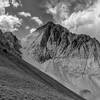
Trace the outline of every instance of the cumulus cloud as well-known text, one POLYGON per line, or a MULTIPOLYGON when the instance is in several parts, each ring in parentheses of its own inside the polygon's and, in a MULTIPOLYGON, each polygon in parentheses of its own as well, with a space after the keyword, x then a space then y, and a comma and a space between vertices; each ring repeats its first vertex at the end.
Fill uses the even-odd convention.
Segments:
POLYGON ((32 28, 31 30, 30 28, 30 33, 34 33, 32 32, 36 31, 36 28, 32 28))
POLYGON ((10 15, 7 13, 6 12, 6 8, 11 6, 12 4, 13 7, 17 7, 21 5, 21 1, 19 0, 0 0, 0 29, 3 31, 12 31, 10 32, 15 31, 17 31, 20 26, 22 22, 23 21, 16 16, 10 15))
POLYGON ((32 17, 31 19, 38 23, 39 25, 39 26, 43 24, 43 21, 38 17, 32 17))
POLYGON ((22 6, 21 1, 19 0, 0 0, 0 8, 3 8, 10 7, 10 5, 13 5, 15 7, 22 6))
POLYGON ((30 26, 26 26, 25 29, 28 29, 26 30, 30 29, 30 26))
POLYGON ((5 8, 0 8, 0 15, 4 15, 5 13, 5 8))
POLYGON ((63 25, 65 27, 66 27, 71 30, 78 30, 79 27, 81 27, 85 26, 91 28, 89 27, 93 27, 97 25, 98 24, 100 24, 100 0, 56 0, 52 1, 54 0, 50 0, 46 3, 47 13, 52 14, 53 17, 56 23, 63 25))
POLYGON ((1 29, 6 32, 7 31, 12 31, 10 32, 17 31, 21 24, 22 24, 22 20, 16 17, 17 16, 7 15, 1 15, 0 18, 0 29, 1 29))
POLYGON ((10 5, 9 0, 0 0, 0 8, 3 8, 11 6, 10 5))
POLYGON ((13 7, 17 7, 22 5, 20 0, 16 1, 17 0, 0 0, 0 15, 4 15, 5 13, 5 8, 10 7, 12 4, 13 7))
POLYGON ((19 12, 18 14, 21 16, 27 17, 31 17, 31 14, 28 12, 19 12))
POLYGON ((13 6, 17 8, 18 6, 22 6, 22 4, 20 0, 11 0, 10 2, 13 6))

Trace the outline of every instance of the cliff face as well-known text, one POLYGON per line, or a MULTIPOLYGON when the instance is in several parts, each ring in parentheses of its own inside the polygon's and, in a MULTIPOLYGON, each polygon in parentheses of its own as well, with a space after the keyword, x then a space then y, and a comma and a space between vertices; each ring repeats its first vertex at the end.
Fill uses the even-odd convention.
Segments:
MULTIPOLYGON (((34 37, 32 33, 29 37, 26 38, 27 42, 28 40, 28 45, 26 48, 28 53, 31 57, 32 58, 39 63, 44 64, 42 63, 49 62, 46 64, 45 71, 46 72, 51 74, 49 75, 52 75, 62 82, 64 81, 71 83, 75 86, 76 86, 81 89, 80 90, 85 88, 85 89, 89 88, 91 91, 91 87, 88 80, 94 81, 92 80, 92 76, 99 76, 100 74, 100 44, 95 38, 91 38, 91 37, 87 35, 81 34, 78 35, 70 32, 65 28, 59 25, 55 24, 51 22, 48 22, 47 24, 37 29, 34 33, 37 34, 35 38, 32 37, 34 37), (83 82, 83 81, 86 81, 84 85, 83 82), (30 36, 31 38, 31 39, 29 38, 30 36), (87 76, 88 78, 88 79, 86 78, 87 76)), ((94 90, 95 92, 95 89, 94 90)))
POLYGON ((82 34, 78 35, 74 34, 70 32, 65 28, 59 25, 57 25, 51 22, 48 22, 47 24, 37 29, 36 33, 34 34, 38 34, 33 40, 32 36, 35 37, 32 34, 28 37, 27 38, 28 42, 29 40, 30 42, 28 45, 28 50, 33 56, 34 54, 35 59, 40 63, 43 63, 48 60, 53 59, 60 58, 58 59, 63 58, 61 59, 68 58, 75 58, 88 59, 92 57, 93 59, 94 57, 94 61, 98 61, 98 65, 99 63, 100 54, 99 52, 100 48, 100 44, 95 38, 91 38, 90 36, 82 34), (29 38, 30 36, 31 38, 31 39, 29 38))
POLYGON ((0 50, 2 50, 6 53, 11 53, 16 56, 21 57, 21 52, 20 51, 21 45, 19 41, 15 35, 14 35, 10 32, 3 33, 0 29, 0 50))

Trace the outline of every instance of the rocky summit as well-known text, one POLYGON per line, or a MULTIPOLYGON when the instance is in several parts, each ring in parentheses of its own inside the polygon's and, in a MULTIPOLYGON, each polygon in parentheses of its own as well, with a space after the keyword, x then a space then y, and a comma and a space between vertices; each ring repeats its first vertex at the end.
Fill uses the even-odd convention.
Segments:
POLYGON ((29 35, 24 39, 27 42, 23 44, 25 48, 28 53, 28 57, 29 56, 34 60, 32 61, 36 61, 41 64, 45 64, 45 68, 44 71, 52 76, 58 80, 60 80, 61 83, 68 83, 73 85, 73 87, 77 87, 79 89, 80 93, 85 90, 90 91, 90 93, 96 93, 98 90, 100 94, 100 92, 98 89, 99 83, 98 85, 98 81, 94 81, 94 79, 99 79, 100 71, 100 45, 99 41, 94 38, 91 38, 90 36, 83 34, 76 34, 71 32, 67 29, 58 24, 54 24, 53 22, 48 22, 48 23, 41 27, 36 30, 36 31, 29 35))

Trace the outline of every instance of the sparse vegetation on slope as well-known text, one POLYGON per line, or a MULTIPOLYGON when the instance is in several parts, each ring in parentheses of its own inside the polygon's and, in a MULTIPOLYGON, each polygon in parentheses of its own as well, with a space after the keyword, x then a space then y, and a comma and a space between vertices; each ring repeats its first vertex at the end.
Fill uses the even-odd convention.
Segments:
MULTIPOLYGON (((75 98, 71 97, 64 92, 61 92, 57 90, 48 83, 43 79, 40 77, 39 76, 39 72, 38 75, 33 71, 30 68, 32 68, 32 66, 30 67, 30 65, 22 60, 23 59, 18 58, 15 56, 8 53, 6 53, 2 51, 0 51, 0 99, 3 100, 79 100, 77 99, 73 99, 75 98)), ((82 100, 84 100, 83 98, 82 100)))

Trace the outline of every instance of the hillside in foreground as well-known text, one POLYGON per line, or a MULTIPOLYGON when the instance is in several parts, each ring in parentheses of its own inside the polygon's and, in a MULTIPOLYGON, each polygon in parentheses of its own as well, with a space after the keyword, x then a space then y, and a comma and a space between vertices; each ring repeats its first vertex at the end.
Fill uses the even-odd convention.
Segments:
POLYGON ((42 72, 37 69, 33 66, 29 64, 23 60, 22 60, 19 50, 20 45, 17 39, 12 33, 8 33, 6 34, 2 34, 2 38, 0 37, 3 40, 0 40, 0 100, 85 100, 79 96, 68 89, 64 87, 56 81, 42 72))

